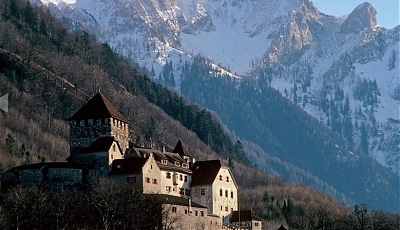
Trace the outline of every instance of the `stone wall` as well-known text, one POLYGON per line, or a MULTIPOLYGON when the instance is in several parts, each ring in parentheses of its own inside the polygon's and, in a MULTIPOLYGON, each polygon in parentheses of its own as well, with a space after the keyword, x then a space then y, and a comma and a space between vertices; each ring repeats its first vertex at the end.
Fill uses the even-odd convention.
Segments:
POLYGON ((173 228, 178 230, 195 229, 201 230, 205 229, 212 230, 218 230, 223 229, 222 222, 220 217, 207 215, 207 208, 195 207, 191 206, 191 207, 187 206, 171 204, 163 204, 163 209, 169 212, 164 216, 164 220, 165 224, 172 224, 173 228))
POLYGON ((87 147, 100 137, 110 137, 112 136, 118 141, 123 152, 123 154, 128 147, 129 141, 129 127, 128 123, 112 118, 103 118, 99 119, 93 119, 81 120, 77 121, 75 120, 70 121, 70 149, 71 151, 77 147, 87 147))
POLYGON ((125 153, 126 149, 128 149, 129 145, 129 127, 128 123, 112 118, 110 119, 111 127, 111 136, 112 136, 118 141, 123 153, 125 153))
POLYGON ((3 174, 2 181, 1 180, 2 187, 2 191, 4 191, 11 187, 18 185, 27 186, 40 186, 57 189, 67 187, 73 187, 80 188, 86 186, 90 180, 91 174, 87 168, 78 166, 71 166, 69 167, 68 163, 59 163, 55 164, 49 163, 42 163, 40 164, 28 165, 15 168, 3 174))

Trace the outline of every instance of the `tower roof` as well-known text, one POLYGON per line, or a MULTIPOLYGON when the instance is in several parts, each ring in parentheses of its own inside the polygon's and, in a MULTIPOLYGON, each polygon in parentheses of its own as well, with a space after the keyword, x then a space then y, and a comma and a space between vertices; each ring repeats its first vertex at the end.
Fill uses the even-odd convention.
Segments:
POLYGON ((175 153, 177 153, 182 156, 190 156, 190 154, 187 148, 181 140, 180 138, 174 149, 172 152, 175 153))
POLYGON ((110 117, 126 122, 128 122, 128 120, 113 106, 111 102, 106 99, 101 93, 98 93, 92 98, 72 116, 67 120, 79 120, 90 119, 105 118, 110 117))

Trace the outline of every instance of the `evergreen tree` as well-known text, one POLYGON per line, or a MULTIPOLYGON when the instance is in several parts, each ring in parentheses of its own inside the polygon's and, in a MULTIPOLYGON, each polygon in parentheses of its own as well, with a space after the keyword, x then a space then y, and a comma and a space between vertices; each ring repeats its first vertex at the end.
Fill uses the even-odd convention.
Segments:
POLYGON ((370 153, 369 152, 368 139, 368 133, 365 126, 364 122, 362 122, 361 127, 361 140, 360 147, 362 151, 366 154, 370 153))

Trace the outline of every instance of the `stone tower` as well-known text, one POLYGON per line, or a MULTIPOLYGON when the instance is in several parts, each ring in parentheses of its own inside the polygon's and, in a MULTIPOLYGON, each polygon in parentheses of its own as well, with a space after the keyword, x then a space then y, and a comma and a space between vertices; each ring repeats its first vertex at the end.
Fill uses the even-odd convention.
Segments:
POLYGON ((129 128, 127 119, 100 93, 98 93, 92 98, 70 118, 68 119, 70 126, 70 149, 71 155, 78 148, 87 147, 100 137, 113 137, 118 142, 124 154, 129 145, 129 128))

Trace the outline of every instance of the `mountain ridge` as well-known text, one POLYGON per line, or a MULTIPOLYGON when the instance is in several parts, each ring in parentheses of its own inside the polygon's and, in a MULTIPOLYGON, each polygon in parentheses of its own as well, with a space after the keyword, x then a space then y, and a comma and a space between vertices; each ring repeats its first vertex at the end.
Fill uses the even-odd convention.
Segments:
MULTIPOLYGON (((319 13, 309 1, 270 1, 224 1, 176 2, 180 7, 175 7, 172 1, 166 1, 162 8, 152 1, 138 7, 128 8, 130 1, 121 2, 120 9, 115 5, 108 5, 102 0, 109 12, 133 12, 134 23, 127 23, 125 16, 112 15, 112 20, 96 17, 101 12, 101 8, 90 9, 90 7, 78 14, 78 7, 74 9, 74 17, 68 19, 66 13, 56 5, 48 5, 55 15, 63 15, 63 21, 73 29, 85 28, 97 35, 101 41, 105 41, 122 54, 143 66, 157 79, 184 93, 182 83, 185 77, 182 73, 185 68, 185 63, 193 63, 192 58, 198 53, 234 74, 251 72, 246 78, 262 79, 280 92, 284 96, 300 106, 345 139, 356 146, 362 142, 364 128, 370 134, 368 147, 361 148, 369 153, 382 164, 387 165, 393 172, 398 172, 396 157, 398 139, 396 135, 399 125, 384 119, 378 126, 374 126, 374 120, 382 120, 383 109, 379 100, 385 100, 387 107, 394 107, 399 104, 397 100, 391 100, 387 95, 379 96, 377 90, 366 93, 364 88, 374 88, 374 76, 365 77, 365 64, 384 56, 384 61, 380 61, 380 66, 388 62, 390 52, 399 53, 395 46, 398 36, 389 41, 386 33, 394 31, 374 26, 373 20, 359 33, 339 33, 341 26, 348 19, 340 19, 319 13), (360 55, 350 50, 362 50, 376 42, 381 42, 380 48, 384 51, 376 50, 371 55, 365 52, 360 55), (342 111, 347 102, 346 95, 353 111, 345 115, 342 111), (263 20, 247 20, 247 16, 264 15, 263 20), (236 17, 222 17, 226 12, 237 13, 236 17), (180 31, 178 24, 186 22, 186 31, 180 31), (144 14, 135 14, 135 9, 144 9, 144 14), (189 15, 192 21, 182 19, 181 15, 189 15), (166 32, 162 27, 168 24, 172 28, 166 32), (350 86, 361 91, 361 95, 357 95, 350 86), (391 144, 388 150, 383 150, 385 143, 391 144), (158 15, 157 20, 152 21, 150 15, 158 15), (243 24, 247 25, 247 34, 243 32, 243 24), (357 81, 350 79, 351 76, 359 76, 357 81), (389 48, 384 45, 387 41, 392 43, 389 48), (350 113, 352 119, 346 119, 350 113), (85 15, 85 20, 79 19, 85 15), (251 6, 254 11, 249 10, 251 6)), ((388 85, 396 87, 396 71, 399 65, 394 65, 388 85)), ((397 89, 388 89, 388 94, 393 94, 397 89)), ((395 110, 389 118, 396 120, 395 110)), ((381 85, 382 81, 378 79, 376 85, 381 85)), ((197 103, 203 104, 204 98, 197 103)), ((76 5, 82 7, 79 0, 76 5)), ((259 80, 258 84, 265 84, 259 80)), ((366 19, 371 20, 371 15, 366 19)))

